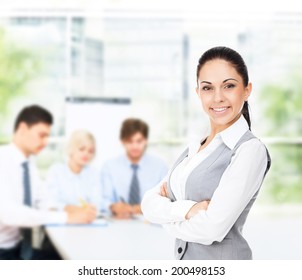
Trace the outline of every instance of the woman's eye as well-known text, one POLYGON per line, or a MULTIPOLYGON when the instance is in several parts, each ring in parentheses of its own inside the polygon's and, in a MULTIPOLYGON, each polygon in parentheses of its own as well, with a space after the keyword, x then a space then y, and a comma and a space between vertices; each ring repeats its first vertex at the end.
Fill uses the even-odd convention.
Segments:
POLYGON ((234 88, 236 86, 233 84, 228 84, 224 87, 227 89, 234 88))
POLYGON ((211 88, 207 86, 206 86, 202 87, 203 92, 204 91, 208 91, 212 89, 211 88))

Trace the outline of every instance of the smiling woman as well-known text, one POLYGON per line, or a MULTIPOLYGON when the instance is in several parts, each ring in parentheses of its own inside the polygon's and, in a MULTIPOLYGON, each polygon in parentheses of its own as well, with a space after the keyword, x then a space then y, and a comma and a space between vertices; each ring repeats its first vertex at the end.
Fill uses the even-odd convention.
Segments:
POLYGON ((234 123, 240 116, 239 112, 241 111, 251 129, 251 125, 248 108, 248 97, 250 96, 252 89, 252 85, 249 81, 247 68, 242 58, 238 53, 226 48, 214 48, 204 54, 200 59, 197 68, 197 86, 196 91, 202 101, 203 107, 205 111, 210 117, 210 121, 215 121, 223 125, 234 123))
POLYGON ((211 128, 209 135, 200 135, 200 142, 189 145, 176 161, 167 175, 156 187, 146 193, 142 202, 142 210, 146 218, 152 222, 162 224, 171 235, 176 238, 175 255, 177 259, 252 259, 252 251, 242 234, 242 230, 248 214, 256 198, 265 176, 270 167, 270 157, 265 145, 251 133, 251 123, 248 110, 248 98, 251 94, 252 86, 249 81, 247 68, 241 56, 235 51, 226 47, 216 47, 205 52, 199 60, 197 68, 197 86, 196 91, 201 101, 203 109, 209 117, 211 128))

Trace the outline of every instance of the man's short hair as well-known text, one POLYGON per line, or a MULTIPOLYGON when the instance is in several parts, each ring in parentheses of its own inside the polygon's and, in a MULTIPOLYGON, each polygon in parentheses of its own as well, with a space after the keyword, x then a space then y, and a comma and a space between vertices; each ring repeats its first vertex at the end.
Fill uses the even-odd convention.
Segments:
POLYGON ((40 106, 36 105, 32 105, 23 108, 18 115, 16 119, 14 127, 15 132, 18 128, 20 123, 23 122, 30 126, 34 125, 38 123, 44 123, 50 125, 52 125, 53 121, 53 118, 51 113, 45 109, 40 106))
POLYGON ((140 133, 147 139, 148 139, 149 128, 147 124, 143 121, 139 119, 135 118, 129 118, 125 120, 124 119, 120 132, 120 139, 122 140, 126 140, 133 136, 135 134, 139 132, 140 133))

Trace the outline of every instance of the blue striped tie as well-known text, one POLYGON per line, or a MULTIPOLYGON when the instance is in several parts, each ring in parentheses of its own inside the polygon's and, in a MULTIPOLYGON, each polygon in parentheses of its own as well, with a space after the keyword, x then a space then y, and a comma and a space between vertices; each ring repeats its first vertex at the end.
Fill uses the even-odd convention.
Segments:
POLYGON ((138 204, 141 202, 140 195, 140 189, 138 180, 137 176, 137 172, 138 166, 139 165, 133 164, 131 166, 133 170, 133 174, 130 186, 129 197, 129 204, 138 204))
MULTIPOLYGON (((21 231, 23 238, 21 245, 21 249, 20 254, 21 258, 26 260, 31 259, 33 254, 32 241, 32 229, 30 228, 22 228, 21 231)), ((31 197, 31 193, 30 180, 28 162, 26 161, 22 163, 23 171, 23 179, 24 195, 24 199, 23 201, 24 205, 31 206, 32 204, 31 197)))

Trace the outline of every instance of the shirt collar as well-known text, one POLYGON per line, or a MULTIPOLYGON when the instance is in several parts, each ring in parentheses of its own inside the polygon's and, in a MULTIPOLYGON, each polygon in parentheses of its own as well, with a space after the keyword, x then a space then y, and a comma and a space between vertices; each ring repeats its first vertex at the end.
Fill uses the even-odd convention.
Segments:
POLYGON ((21 165, 23 163, 27 161, 29 161, 29 159, 25 157, 25 156, 22 152, 16 145, 16 144, 12 142, 9 146, 10 146, 12 158, 16 161, 16 163, 21 165))
POLYGON ((201 128, 198 134, 194 135, 189 135, 188 142, 189 143, 188 148, 188 156, 190 157, 194 155, 199 150, 201 142, 209 135, 210 131, 208 124, 207 126, 201 127, 201 128))
MULTIPOLYGON (((249 128, 247 123, 243 115, 241 115, 239 119, 229 127, 226 129, 217 134, 213 140, 221 141, 231 149, 233 149, 239 140, 243 135, 249 128)), ((199 137, 194 136, 189 142, 189 149, 188 153, 189 157, 193 155, 197 152, 200 147, 200 143, 210 134, 210 127, 208 126, 209 127, 204 127, 201 132, 201 139, 199 135, 199 137)))
POLYGON ((243 115, 241 115, 239 119, 230 126, 224 130, 219 133, 221 137, 223 142, 231 149, 233 149, 245 132, 249 130, 248 124, 243 115))
MULTIPOLYGON (((141 158, 137 164, 140 168, 144 163, 146 160, 146 152, 144 152, 141 158)), ((123 155, 124 161, 129 167, 131 167, 132 163, 129 159, 126 154, 123 155)))

